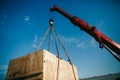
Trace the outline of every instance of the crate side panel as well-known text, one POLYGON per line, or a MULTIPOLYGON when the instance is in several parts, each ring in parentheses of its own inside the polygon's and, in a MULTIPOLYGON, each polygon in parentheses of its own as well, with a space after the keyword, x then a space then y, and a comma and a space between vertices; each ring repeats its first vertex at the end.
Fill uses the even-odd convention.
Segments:
POLYGON ((60 60, 60 64, 59 67, 60 65, 59 70, 59 80, 79 80, 77 69, 73 64, 73 68, 72 69, 72 65, 69 63, 63 60, 60 60), (74 69, 74 73, 73 71, 74 69), (74 76, 74 74, 75 74, 75 75, 74 76))
MULTIPOLYGON (((67 62, 68 61, 62 60, 60 59, 53 54, 47 51, 44 51, 44 58, 43 56, 44 60, 44 66, 43 64, 44 68, 43 70, 44 74, 44 77, 43 75, 44 79, 45 80, 56 80, 58 77, 58 80, 75 80, 74 77, 72 67, 72 65, 67 62), (59 68, 58 73, 57 75, 58 63, 58 58, 59 60, 59 68)), ((74 68, 76 80, 79 80, 78 75, 77 69, 74 65, 74 68)))
MULTIPOLYGON (((39 51, 26 55, 13 60, 11 60, 9 64, 9 68, 7 74, 6 79, 10 79, 15 78, 13 79, 17 78, 20 78, 28 76, 30 77, 30 75, 33 75, 38 73, 42 73, 43 71, 43 53, 42 55, 43 51, 41 51, 43 50, 39 51)), ((40 77, 41 79, 41 76, 40 77)))
POLYGON ((44 75, 43 78, 45 80, 56 80, 56 76, 57 64, 56 65, 57 61, 57 57, 51 53, 47 51, 44 50, 44 58, 43 56, 44 60, 43 67, 44 65, 43 74, 44 75))

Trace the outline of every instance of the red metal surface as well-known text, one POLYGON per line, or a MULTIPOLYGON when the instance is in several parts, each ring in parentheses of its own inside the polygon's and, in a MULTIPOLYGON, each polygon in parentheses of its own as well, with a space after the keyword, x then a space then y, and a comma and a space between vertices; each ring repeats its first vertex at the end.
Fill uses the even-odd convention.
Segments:
POLYGON ((58 7, 56 6, 55 6, 49 10, 52 11, 57 11, 58 12, 69 19, 72 23, 78 26, 78 27, 86 32, 94 38, 96 38, 94 39, 100 43, 100 45, 104 44, 105 45, 114 52, 120 57, 120 45, 109 38, 97 30, 96 27, 92 26, 91 26, 79 18, 77 17, 75 17, 69 14, 58 7))

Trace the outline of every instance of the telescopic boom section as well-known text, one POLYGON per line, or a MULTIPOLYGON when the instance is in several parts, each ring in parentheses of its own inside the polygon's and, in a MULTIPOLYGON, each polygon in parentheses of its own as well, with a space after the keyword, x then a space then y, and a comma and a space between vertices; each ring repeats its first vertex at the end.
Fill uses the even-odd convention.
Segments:
POLYGON ((100 32, 95 28, 97 27, 91 26, 79 18, 71 15, 64 11, 58 7, 56 6, 52 6, 54 7, 50 8, 51 13, 53 11, 57 11, 58 12, 70 20, 73 24, 78 26, 78 27, 86 32, 90 35, 97 41, 100 43, 100 47, 104 47, 107 46, 111 51, 115 53, 115 55, 113 54, 115 58, 118 58, 116 59, 120 61, 120 45, 115 42, 100 32))

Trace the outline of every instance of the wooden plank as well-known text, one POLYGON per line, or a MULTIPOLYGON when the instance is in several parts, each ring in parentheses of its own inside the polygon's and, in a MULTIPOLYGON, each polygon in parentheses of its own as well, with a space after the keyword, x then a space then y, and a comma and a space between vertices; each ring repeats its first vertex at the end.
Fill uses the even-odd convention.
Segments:
MULTIPOLYGON (((57 75, 58 61, 58 57, 57 57, 51 53, 45 50, 44 49, 44 54, 45 58, 44 56, 44 62, 43 67, 44 65, 43 73, 44 71, 43 76, 44 74, 43 78, 44 76, 44 80, 56 80, 57 78, 56 79, 57 75)), ((60 62, 59 65, 59 69, 58 80, 75 80, 73 73, 72 66, 73 65, 69 64, 70 63, 64 60, 60 59, 59 62, 60 62)), ((75 73, 76 80, 79 80, 77 69, 73 64, 75 73)))
MULTIPOLYGON (((55 80, 57 79, 57 75, 58 75, 58 80, 74 80, 74 77, 72 68, 71 63, 70 65, 67 61, 63 60, 60 59, 53 54, 45 50, 41 50, 30 54, 17 58, 10 61, 8 70, 6 78, 8 80, 15 80, 19 79, 30 80, 55 80), (60 63, 59 66, 59 74, 57 74, 58 65, 58 59, 60 63)), ((79 80, 78 77, 77 69, 74 65, 74 69, 77 80, 79 80)))

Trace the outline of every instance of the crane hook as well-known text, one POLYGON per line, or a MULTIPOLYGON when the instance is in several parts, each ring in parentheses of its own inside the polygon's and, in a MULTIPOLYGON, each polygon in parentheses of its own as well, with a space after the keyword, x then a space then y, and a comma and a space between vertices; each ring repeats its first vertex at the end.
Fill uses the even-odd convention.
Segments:
POLYGON ((54 24, 54 20, 52 19, 51 20, 50 18, 49 23, 51 26, 54 24))

